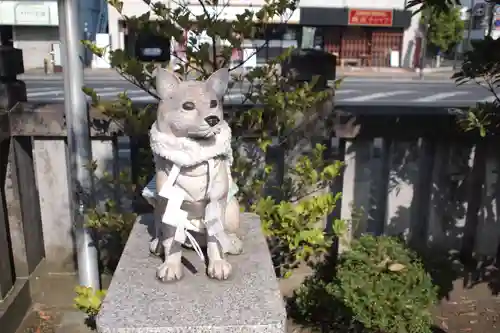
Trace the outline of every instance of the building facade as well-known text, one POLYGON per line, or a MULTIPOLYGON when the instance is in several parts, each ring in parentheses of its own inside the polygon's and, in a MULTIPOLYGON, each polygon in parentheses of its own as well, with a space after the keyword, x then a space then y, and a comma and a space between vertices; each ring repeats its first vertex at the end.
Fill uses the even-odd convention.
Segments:
POLYGON ((466 28, 464 32, 464 36, 465 44, 467 44, 471 41, 483 39, 489 32, 490 17, 492 26, 491 33, 491 37, 495 39, 500 38, 500 5, 496 5, 484 0, 472 0, 466 5, 464 5, 461 11, 463 20, 464 20, 466 28), (493 9, 489 7, 493 5, 493 9))
MULTIPOLYGON (((96 42, 99 40, 100 34, 107 34, 108 30, 108 5, 107 0, 82 0, 80 3, 80 20, 83 27, 83 38, 89 40, 96 42)), ((92 61, 93 56, 90 50, 86 50, 84 57, 85 66, 90 66, 92 61)))
MULTIPOLYGON (((10 36, 11 43, 16 47, 22 49, 25 69, 44 68, 44 60, 55 60, 56 65, 60 65, 60 60, 59 47, 60 42, 59 31, 59 25, 58 4, 57 0, 36 1, 24 0, 2 0, 0 3, 0 28, 3 34, 10 36)), ((107 30, 107 4, 105 0, 86 0, 80 2, 80 22, 71 24, 82 24, 82 39, 88 39, 95 40, 96 33, 102 32, 107 30)))
POLYGON ((337 55, 340 65, 347 65, 377 67, 414 67, 420 28, 419 15, 412 16, 412 11, 405 10, 406 0, 309 0, 301 2, 300 13, 300 25, 310 28, 310 32, 314 31, 314 44, 318 44, 322 48, 337 55))
POLYGON ((11 36, 14 46, 23 50, 23 54, 25 69, 38 68, 43 68, 45 59, 50 56, 52 49, 52 45, 59 42, 58 21, 58 9, 56 0, 50 1, 15 1, 5 0, 0 2, 0 25, 3 31, 11 36))
MULTIPOLYGON (((283 49, 291 46, 320 48, 337 55, 339 66, 400 67, 414 67, 416 63, 420 26, 420 15, 412 16, 412 12, 405 9, 406 0, 302 0, 298 9, 287 17, 268 25, 263 30, 257 27, 255 36, 245 36, 244 49, 234 53, 236 58, 244 58, 245 49, 257 49, 266 40, 270 41, 267 48, 260 50, 252 63, 261 64, 268 58, 280 54, 283 49)), ((111 6, 108 10, 109 16, 109 29, 111 49, 133 50, 133 32, 128 30, 117 11, 111 6)), ((259 10, 264 3, 264 0, 230 0, 229 5, 224 9, 222 17, 228 20, 233 20, 247 9, 259 10)), ((140 15, 148 11, 148 6, 141 0, 125 0, 122 12, 124 16, 140 15)), ((188 4, 191 12, 196 15, 204 11, 197 0, 191 0, 188 4)))

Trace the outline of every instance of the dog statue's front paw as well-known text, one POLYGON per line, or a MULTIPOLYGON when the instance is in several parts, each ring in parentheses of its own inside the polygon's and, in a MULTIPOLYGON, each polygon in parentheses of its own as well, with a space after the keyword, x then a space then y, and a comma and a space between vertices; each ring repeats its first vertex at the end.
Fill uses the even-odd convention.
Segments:
POLYGON ((157 272, 157 277, 160 281, 165 282, 169 282, 176 281, 181 279, 183 275, 183 271, 182 264, 181 260, 175 260, 177 259, 172 260, 171 258, 166 258, 164 263, 158 267, 157 272))
POLYGON ((207 271, 209 277, 215 279, 220 280, 224 280, 228 279, 231 274, 232 270, 232 265, 231 267, 230 263, 223 259, 211 261, 209 261, 209 263, 207 271))
POLYGON ((163 253, 163 247, 161 243, 157 237, 150 242, 150 248, 149 246, 150 252, 151 254, 155 256, 161 256, 163 253))
POLYGON ((227 249, 227 253, 231 255, 238 255, 242 253, 243 251, 243 243, 238 237, 236 234, 229 234, 227 235, 230 242, 229 248, 227 249))

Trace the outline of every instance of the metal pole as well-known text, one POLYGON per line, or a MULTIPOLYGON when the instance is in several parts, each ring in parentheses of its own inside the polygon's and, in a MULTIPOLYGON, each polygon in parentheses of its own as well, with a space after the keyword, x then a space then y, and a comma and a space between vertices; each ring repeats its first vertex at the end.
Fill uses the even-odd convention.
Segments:
POLYGON ((496 4, 495 2, 490 2, 488 3, 487 4, 488 9, 487 7, 488 18, 487 16, 488 21, 487 36, 491 37, 493 28, 494 14, 495 16, 494 11, 496 4))
POLYGON ((474 12, 475 0, 471 0, 471 6, 469 18, 467 34, 467 42, 465 46, 464 44, 464 52, 467 51, 469 51, 471 48, 471 36, 472 26, 474 22, 473 18, 474 16, 474 12), (466 49, 465 47, 466 45, 466 49))
POLYGON ((457 66, 458 57, 458 53, 460 49, 460 43, 456 43, 458 44, 455 47, 454 53, 453 66, 453 70, 456 70, 457 66))
POLYGON ((60 33, 64 80, 65 113, 68 132, 67 137, 68 142, 71 203, 72 218, 74 222, 74 228, 76 244, 79 284, 95 289, 100 290, 100 284, 97 249, 89 231, 85 226, 85 209, 90 203, 88 198, 93 199, 93 188, 92 171, 88 168, 92 160, 89 130, 89 116, 86 98, 81 89, 84 83, 83 64, 81 57, 83 53, 83 47, 80 42, 81 36, 81 26, 79 20, 79 0, 58 0, 59 18, 59 29, 60 33))
POLYGON ((430 23, 430 17, 431 13, 426 10, 421 13, 425 15, 424 20, 424 24, 422 37, 421 44, 420 65, 420 74, 419 72, 420 79, 424 79, 424 75, 425 63, 427 48, 428 38, 427 40, 429 21, 430 23))

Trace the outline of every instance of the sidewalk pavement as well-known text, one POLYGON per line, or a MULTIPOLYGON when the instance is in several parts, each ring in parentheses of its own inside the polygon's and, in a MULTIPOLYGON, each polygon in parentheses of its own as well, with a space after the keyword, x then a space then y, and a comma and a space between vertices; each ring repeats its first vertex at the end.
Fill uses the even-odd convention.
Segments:
POLYGON ((388 83, 403 83, 426 84, 434 84, 438 83, 449 84, 455 83, 453 79, 451 79, 451 74, 447 76, 443 75, 437 75, 425 74, 421 79, 419 74, 407 75, 378 75, 374 76, 364 75, 353 75, 349 73, 337 73, 337 78, 343 78, 344 82, 350 82, 354 83, 363 82, 367 83, 371 82, 388 83))
MULTIPOLYGON (((50 273, 43 264, 41 264, 30 281, 30 288, 33 305, 16 333, 93 333, 85 323, 86 315, 75 308, 73 299, 76 295, 74 289, 78 284, 78 278, 75 274, 67 273, 69 274, 62 273, 58 274, 50 273)), ((111 277, 102 275, 102 288, 106 290, 109 285, 111 277)))
MULTIPOLYGON (((421 81, 419 72, 414 70, 399 68, 343 68, 337 67, 337 77, 347 77, 349 81, 353 82, 360 81, 383 81, 402 82, 421 81)), ((122 77, 117 73, 115 69, 84 69, 84 75, 85 79, 99 81, 113 81, 122 80, 122 77)), ((435 82, 441 81, 444 82, 452 82, 451 77, 454 73, 452 68, 445 67, 434 69, 429 68, 424 70, 423 80, 435 82)), ((55 73, 45 74, 42 69, 34 69, 32 70, 27 70, 25 74, 20 75, 18 79, 25 80, 63 80, 63 73, 55 73)))
MULTIPOLYGON (((107 81, 108 80, 121 80, 121 76, 117 73, 115 69, 90 69, 84 69, 84 76, 86 79, 107 81)), ((46 73, 41 69, 29 69, 31 70, 26 70, 24 74, 17 76, 21 80, 62 80, 64 76, 63 73, 46 73)))
MULTIPOLYGON (((356 68, 352 67, 350 68, 337 68, 337 77, 360 78, 366 79, 398 81, 403 80, 416 80, 420 81, 421 79, 419 70, 399 68, 356 68)), ((444 67, 442 68, 428 68, 424 69, 423 80, 441 81, 452 82, 451 78, 454 73, 453 67, 444 67)))

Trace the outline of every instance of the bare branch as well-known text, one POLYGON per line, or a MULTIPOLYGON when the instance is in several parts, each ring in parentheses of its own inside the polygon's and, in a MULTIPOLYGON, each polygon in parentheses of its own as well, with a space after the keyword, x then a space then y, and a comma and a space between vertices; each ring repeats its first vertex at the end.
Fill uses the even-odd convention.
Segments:
POLYGON ((160 98, 157 94, 152 92, 149 86, 147 88, 143 82, 139 82, 135 77, 117 68, 114 69, 127 81, 137 87, 146 92, 155 99, 160 100, 160 98))
POLYGON ((493 85, 491 81, 492 81, 493 78, 491 77, 491 73, 485 80, 488 86, 487 90, 492 93, 497 103, 500 103, 500 100, 498 94, 497 94, 493 85))

